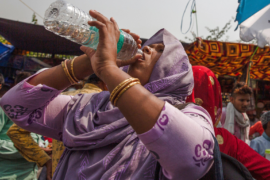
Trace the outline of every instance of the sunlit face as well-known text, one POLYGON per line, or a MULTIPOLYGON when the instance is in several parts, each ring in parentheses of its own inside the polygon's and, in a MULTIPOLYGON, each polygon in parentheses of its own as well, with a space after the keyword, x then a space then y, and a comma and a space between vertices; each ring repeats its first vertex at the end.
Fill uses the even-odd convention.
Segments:
POLYGON ((251 95, 249 94, 236 94, 236 95, 230 98, 230 99, 232 103, 236 109, 237 110, 242 113, 245 113, 247 111, 248 107, 250 104, 251 95))
POLYGON ((146 45, 143 49, 143 55, 141 59, 139 59, 129 67, 128 74, 131 76, 139 79, 142 85, 144 85, 148 83, 153 70, 156 63, 162 54, 164 50, 165 47, 163 43, 156 43, 158 44, 154 44, 147 46, 146 45))

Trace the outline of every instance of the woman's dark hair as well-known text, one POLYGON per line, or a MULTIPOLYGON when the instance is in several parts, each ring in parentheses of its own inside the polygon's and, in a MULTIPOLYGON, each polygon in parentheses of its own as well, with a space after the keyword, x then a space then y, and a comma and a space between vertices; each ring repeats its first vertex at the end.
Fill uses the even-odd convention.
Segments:
POLYGON ((252 91, 251 89, 246 83, 242 82, 237 82, 234 86, 232 90, 232 96, 234 96, 238 94, 243 94, 241 95, 245 94, 249 94, 252 95, 252 91))
POLYGON ((28 72, 21 72, 16 76, 15 80, 15 84, 17 84, 21 82, 23 80, 31 76, 32 75, 28 72))
POLYGON ((3 74, 0 73, 0 84, 4 84, 5 82, 3 74))
POLYGON ((96 74, 92 74, 87 80, 86 83, 98 84, 98 82, 102 82, 102 81, 96 74))

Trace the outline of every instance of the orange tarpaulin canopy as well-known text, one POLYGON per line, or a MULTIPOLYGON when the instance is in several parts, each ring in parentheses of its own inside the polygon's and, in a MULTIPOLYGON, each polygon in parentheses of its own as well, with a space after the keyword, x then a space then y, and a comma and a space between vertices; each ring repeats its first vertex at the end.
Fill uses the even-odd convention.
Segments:
MULTIPOLYGON (((207 67, 215 73, 219 75, 225 75, 236 76, 241 75, 244 67, 249 61, 257 46, 249 44, 232 43, 213 41, 199 40, 186 47, 186 53, 188 54, 190 61, 192 65, 202 65, 207 67)), ((264 49, 259 48, 252 59, 252 64, 250 74, 251 79, 257 79, 270 81, 270 51, 269 47, 262 48, 264 49)))

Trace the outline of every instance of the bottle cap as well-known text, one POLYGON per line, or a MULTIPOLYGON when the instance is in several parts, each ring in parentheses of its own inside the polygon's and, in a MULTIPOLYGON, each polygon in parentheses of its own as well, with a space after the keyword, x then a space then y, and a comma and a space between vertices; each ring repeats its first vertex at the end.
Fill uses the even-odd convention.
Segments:
POLYGON ((143 55, 143 51, 140 49, 138 49, 137 52, 137 54, 139 54, 143 55))

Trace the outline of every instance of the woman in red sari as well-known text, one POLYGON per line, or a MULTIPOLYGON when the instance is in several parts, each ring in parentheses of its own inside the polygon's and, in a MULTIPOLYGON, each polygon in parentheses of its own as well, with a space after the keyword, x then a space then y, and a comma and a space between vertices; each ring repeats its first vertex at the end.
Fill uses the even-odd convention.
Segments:
POLYGON ((194 102, 199 105, 205 108, 209 113, 213 121, 215 133, 216 138, 219 144, 220 151, 236 159, 240 162, 249 170, 253 177, 259 180, 263 180, 270 179, 270 161, 261 156, 251 148, 247 144, 230 133, 230 132, 223 128, 216 128, 220 120, 222 112, 222 103, 221 90, 220 85, 214 73, 209 69, 203 66, 193 66, 194 82, 194 89, 192 94, 187 98, 187 102, 194 102))

